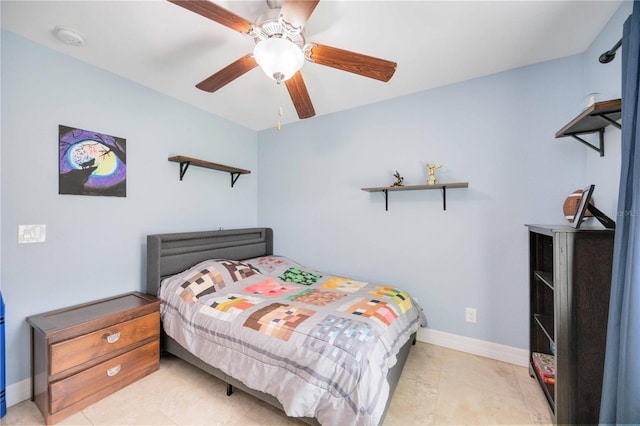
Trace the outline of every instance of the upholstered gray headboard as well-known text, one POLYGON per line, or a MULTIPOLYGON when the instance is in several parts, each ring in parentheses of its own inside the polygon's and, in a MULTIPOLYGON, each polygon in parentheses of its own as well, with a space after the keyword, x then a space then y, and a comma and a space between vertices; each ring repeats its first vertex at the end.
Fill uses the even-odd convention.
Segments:
POLYGON ((242 229, 147 235, 147 280, 146 293, 157 295, 161 280, 168 276, 181 272, 198 263, 208 259, 222 259, 239 260, 273 254, 273 233, 271 228, 248 228, 242 229))

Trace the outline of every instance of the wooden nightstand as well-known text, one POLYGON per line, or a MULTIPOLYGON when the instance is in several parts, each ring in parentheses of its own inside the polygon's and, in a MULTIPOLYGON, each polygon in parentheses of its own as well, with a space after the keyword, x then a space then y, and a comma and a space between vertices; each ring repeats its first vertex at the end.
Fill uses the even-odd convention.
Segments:
POLYGON ((152 296, 135 292, 28 317, 27 321, 31 327, 32 365, 32 398, 44 416, 47 425, 53 424, 114 392, 159 369, 160 337, 160 300, 152 296))

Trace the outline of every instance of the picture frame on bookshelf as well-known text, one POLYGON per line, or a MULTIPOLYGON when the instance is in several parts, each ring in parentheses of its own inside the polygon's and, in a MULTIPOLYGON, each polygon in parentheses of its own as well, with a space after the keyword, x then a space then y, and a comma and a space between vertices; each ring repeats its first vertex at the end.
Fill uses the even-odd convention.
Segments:
POLYGON ((600 210, 596 208, 594 204, 591 202, 595 186, 594 184, 590 184, 583 192, 577 206, 571 226, 576 229, 580 229, 588 210, 606 229, 615 229, 615 222, 600 210))
POLYGON ((576 229, 579 229, 586 216, 595 187, 594 183, 585 188, 577 204, 576 209, 571 226, 576 229))

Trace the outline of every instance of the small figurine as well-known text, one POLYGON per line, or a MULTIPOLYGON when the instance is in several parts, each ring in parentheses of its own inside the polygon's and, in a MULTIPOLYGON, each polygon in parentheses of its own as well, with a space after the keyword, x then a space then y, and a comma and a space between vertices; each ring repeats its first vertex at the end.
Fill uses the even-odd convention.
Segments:
POLYGON ((442 167, 442 165, 428 164, 427 163, 428 171, 428 179, 427 183, 428 185, 432 185, 436 184, 435 170, 442 167))
POLYGON ((400 175, 397 169, 393 175, 396 179, 396 182, 391 185, 392 186, 403 186, 403 182, 404 178, 401 176, 400 175))

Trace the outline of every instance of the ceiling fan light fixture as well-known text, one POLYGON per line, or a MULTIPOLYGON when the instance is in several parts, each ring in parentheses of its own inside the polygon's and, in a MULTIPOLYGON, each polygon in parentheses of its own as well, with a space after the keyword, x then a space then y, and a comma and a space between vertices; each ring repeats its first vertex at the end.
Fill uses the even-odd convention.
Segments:
POLYGON ((272 37, 259 41, 256 45, 253 52, 254 58, 266 75, 279 82, 287 80, 295 75, 296 72, 300 70, 304 62, 304 55, 301 49, 291 41, 285 38, 276 37, 272 37))

